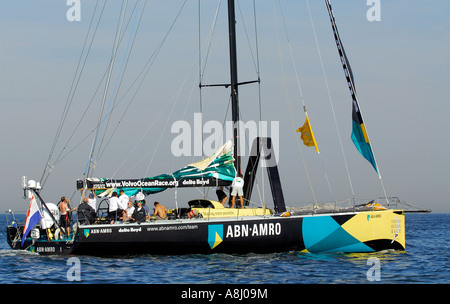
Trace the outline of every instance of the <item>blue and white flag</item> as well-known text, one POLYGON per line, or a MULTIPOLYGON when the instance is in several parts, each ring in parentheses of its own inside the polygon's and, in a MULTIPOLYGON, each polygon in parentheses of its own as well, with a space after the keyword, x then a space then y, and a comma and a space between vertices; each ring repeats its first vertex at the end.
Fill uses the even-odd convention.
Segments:
POLYGON ((23 231, 23 233, 21 245, 22 247, 26 237, 32 228, 40 221, 42 217, 35 199, 34 195, 30 198, 30 203, 27 214, 25 224, 23 231))

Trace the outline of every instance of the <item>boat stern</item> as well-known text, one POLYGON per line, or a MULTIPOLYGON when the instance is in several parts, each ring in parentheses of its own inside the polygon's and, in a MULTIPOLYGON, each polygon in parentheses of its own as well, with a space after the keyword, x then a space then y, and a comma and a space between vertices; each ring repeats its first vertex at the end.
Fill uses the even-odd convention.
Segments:
POLYGON ((405 218, 403 210, 383 210, 377 211, 365 211, 348 214, 343 214, 321 215, 306 217, 303 219, 302 230, 304 245, 307 252, 372 252, 384 250, 405 250, 405 218))
POLYGON ((346 231, 351 235, 374 251, 387 250, 385 249, 405 250, 405 216, 403 210, 387 210, 362 212, 357 214, 341 226, 346 231))

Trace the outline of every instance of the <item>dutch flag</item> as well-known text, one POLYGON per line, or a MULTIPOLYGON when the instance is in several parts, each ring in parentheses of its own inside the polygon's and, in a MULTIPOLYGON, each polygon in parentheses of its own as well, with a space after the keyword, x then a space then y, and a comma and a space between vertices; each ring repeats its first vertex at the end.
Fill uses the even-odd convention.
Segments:
POLYGON ((34 195, 30 198, 30 203, 27 214, 25 224, 23 231, 23 235, 21 245, 22 248, 26 237, 32 228, 40 221, 42 217, 35 199, 34 195))

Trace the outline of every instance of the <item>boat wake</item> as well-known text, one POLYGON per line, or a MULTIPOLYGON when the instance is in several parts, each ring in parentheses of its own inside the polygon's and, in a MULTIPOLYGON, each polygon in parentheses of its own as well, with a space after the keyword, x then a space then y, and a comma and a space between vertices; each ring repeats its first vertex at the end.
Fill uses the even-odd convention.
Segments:
POLYGON ((19 256, 38 256, 39 254, 34 252, 23 250, 3 249, 5 250, 0 250, 0 257, 19 256))

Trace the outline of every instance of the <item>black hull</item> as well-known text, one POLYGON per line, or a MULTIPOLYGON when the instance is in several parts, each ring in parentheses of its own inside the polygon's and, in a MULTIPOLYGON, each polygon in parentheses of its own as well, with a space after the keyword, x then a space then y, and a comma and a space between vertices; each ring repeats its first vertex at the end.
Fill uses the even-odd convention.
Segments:
POLYGON ((278 219, 269 220, 265 219, 259 220, 250 220, 202 222, 198 221, 170 224, 158 224, 124 225, 120 227, 92 228, 100 229, 98 234, 85 237, 84 230, 93 231, 91 227, 81 228, 79 244, 73 253, 80 254, 94 254, 99 255, 112 254, 200 254, 223 253, 260 253, 279 252, 295 250, 303 250, 301 238, 301 222, 297 219, 278 219))
MULTIPOLYGON (((74 250, 77 246, 79 242, 65 241, 62 240, 58 241, 52 240, 52 241, 41 239, 37 240, 33 240, 28 237, 24 242, 22 247, 21 240, 15 240, 15 236, 18 229, 9 225, 7 228, 7 241, 12 250, 25 250, 38 253, 44 255, 67 255, 72 254, 74 250)), ((23 227, 20 227, 19 230, 23 230, 23 227)), ((41 234, 46 232, 42 231, 41 234)))
POLYGON ((166 255, 223 253, 233 254, 285 252, 290 251, 317 252, 371 252, 390 249, 404 250, 404 215, 399 213, 385 211, 381 212, 366 212, 332 215, 278 217, 274 216, 216 220, 172 220, 130 224, 98 225, 79 226, 74 241, 64 241, 32 240, 28 237, 23 248, 20 247, 20 242, 12 243, 13 228, 8 228, 8 242, 13 249, 26 249, 41 254, 66 254, 104 256, 149 254, 166 255), (372 237, 365 239, 360 230, 376 228, 376 235, 371 230, 366 233, 372 237), (399 219, 398 229, 392 229, 392 218, 399 219), (357 230, 360 235, 355 237, 350 234, 352 229, 357 230), (367 227, 360 226, 364 221, 368 222, 367 227), (392 231, 392 235, 386 235, 384 231, 392 231), (389 223, 389 227, 385 227, 384 221, 389 223))

